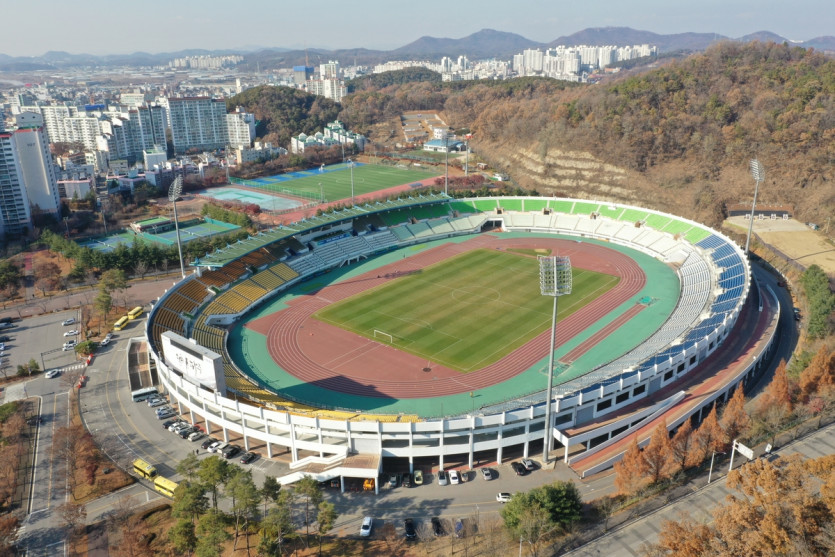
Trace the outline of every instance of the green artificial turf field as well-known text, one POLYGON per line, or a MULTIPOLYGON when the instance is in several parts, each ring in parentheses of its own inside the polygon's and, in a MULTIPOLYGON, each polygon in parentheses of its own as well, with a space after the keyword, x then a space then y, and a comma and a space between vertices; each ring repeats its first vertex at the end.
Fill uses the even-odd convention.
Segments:
MULTIPOLYGON (((259 184, 259 189, 281 193, 294 193, 302 197, 312 197, 318 199, 322 194, 327 201, 334 201, 351 198, 351 171, 347 166, 345 170, 327 172, 321 174, 311 171, 311 176, 270 184, 259 184)), ((354 197, 401 185, 427 179, 438 175, 437 171, 398 168, 389 166, 361 165, 353 167, 354 197)))
MULTIPOLYGON (((463 372, 477 370, 496 361, 525 344, 550 326, 554 298, 541 296, 539 286, 539 264, 535 258, 496 250, 478 249, 457 256, 326 307, 313 315, 320 320, 334 325, 463 372)), ((558 320, 578 310, 616 285, 619 277, 574 268, 573 275, 573 292, 559 301, 558 320)))

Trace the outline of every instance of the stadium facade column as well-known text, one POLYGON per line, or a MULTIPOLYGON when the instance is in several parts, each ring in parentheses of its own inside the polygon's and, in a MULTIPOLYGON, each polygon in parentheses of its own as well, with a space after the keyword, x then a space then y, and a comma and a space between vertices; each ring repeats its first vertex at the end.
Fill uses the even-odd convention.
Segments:
POLYGON ((345 424, 345 429, 347 437, 348 447, 349 451, 352 452, 354 451, 354 443, 351 430, 351 421, 346 419, 344 422, 345 424))
POLYGON ((271 443, 269 439, 271 435, 269 425, 269 419, 265 416, 263 407, 261 407, 260 410, 265 432, 265 440, 268 458, 273 458, 272 452, 271 443))
POLYGON ((502 442, 503 438, 504 422, 504 418, 502 421, 502 426, 498 430, 498 440, 497 461, 496 459, 497 464, 501 464, 503 456, 503 444, 502 442))
POLYGON ((476 420, 475 416, 471 416, 471 424, 469 434, 469 468, 472 469, 474 461, 474 431, 476 424, 476 420))
POLYGON ((414 422, 409 422, 409 473, 412 474, 414 473, 414 457, 413 453, 414 451, 413 434, 414 426, 414 422))
POLYGON ((293 421, 293 415, 288 413, 288 418, 290 442, 290 446, 292 455, 291 458, 293 462, 298 461, 298 452, 296 447, 296 443, 295 428, 293 421))
POLYGON ((525 424, 525 442, 523 446, 523 458, 529 458, 529 448, 530 436, 529 438, 530 430, 530 423, 528 420, 525 424))
POLYGON ((446 429, 446 419, 442 418, 440 422, 439 448, 439 465, 440 469, 444 469, 444 433, 446 429))
POLYGON ((318 434, 319 453, 319 457, 322 458, 324 457, 324 453, 322 449, 323 447, 323 436, 319 416, 315 416, 316 423, 315 421, 318 434))
POLYGON ((223 434, 223 442, 229 442, 228 433, 227 429, 225 424, 226 424, 227 419, 225 415, 225 409, 222 407, 220 407, 221 426, 223 434))

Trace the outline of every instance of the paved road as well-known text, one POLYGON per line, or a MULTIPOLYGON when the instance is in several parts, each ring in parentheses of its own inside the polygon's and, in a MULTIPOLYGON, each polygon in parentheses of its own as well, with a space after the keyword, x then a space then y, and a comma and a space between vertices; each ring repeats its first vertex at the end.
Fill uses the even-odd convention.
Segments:
MULTIPOLYGON (((608 534, 565 555, 580 557, 604 556, 609 557, 631 557, 641 555, 641 548, 644 544, 657 542, 661 524, 666 519, 676 519, 683 513, 688 513, 695 520, 707 523, 712 522, 712 508, 724 504, 726 496, 732 492, 726 485, 727 467, 723 467, 718 477, 715 470, 712 483, 698 489, 691 495, 681 499, 608 534)), ((835 423, 774 452, 782 456, 798 454, 811 458, 835 454, 835 423)), ((744 457, 736 456, 735 467, 745 461, 744 457)))

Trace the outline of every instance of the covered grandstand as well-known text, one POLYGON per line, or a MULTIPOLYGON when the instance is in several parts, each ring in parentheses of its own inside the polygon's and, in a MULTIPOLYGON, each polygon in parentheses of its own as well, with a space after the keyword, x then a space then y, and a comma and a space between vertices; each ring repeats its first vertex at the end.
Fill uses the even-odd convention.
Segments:
MULTIPOLYGON (((452 199, 442 196, 429 196, 351 208, 270 230, 195 261, 196 272, 180 282, 158 300, 147 323, 147 334, 163 385, 183 409, 205 421, 207 428, 240 433, 248 449, 251 439, 265 444, 269 458, 276 447, 288 449, 296 466, 322 459, 334 462, 355 453, 386 457, 438 457, 443 468, 445 456, 467 454, 472 467, 474 452, 491 450, 501 462, 504 449, 519 445, 527 457, 529 445, 543 437, 546 399, 552 401, 551 437, 564 445, 567 461, 571 444, 598 450, 640 426, 642 420, 682 399, 676 392, 659 401, 650 399, 681 381, 709 357, 730 334, 750 294, 750 268, 741 250, 728 238, 698 223, 648 209, 580 200, 535 197, 452 199), (673 311, 662 327, 647 333, 639 346, 581 376, 557 383, 552 393, 541 392, 518 399, 479 407, 470 412, 429 419, 411 415, 358 412, 354 409, 311 404, 262 383, 244 373, 227 348, 228 327, 245 314, 299 283, 379 254, 438 240, 472 236, 487 229, 522 234, 558 234, 564 237, 595 240, 635 249, 675 269, 680 281, 680 295, 673 311), (189 381, 180 370, 167 367, 161 353, 160 335, 168 329, 222 355, 228 393, 218 393, 189 381), (645 409, 628 413, 631 418, 609 421, 606 426, 577 434, 570 432, 643 402, 645 409)), ((739 376, 703 400, 671 428, 757 374, 760 357, 771 347, 769 341, 739 376)), ((340 473, 337 466, 331 468, 331 478, 340 473)))

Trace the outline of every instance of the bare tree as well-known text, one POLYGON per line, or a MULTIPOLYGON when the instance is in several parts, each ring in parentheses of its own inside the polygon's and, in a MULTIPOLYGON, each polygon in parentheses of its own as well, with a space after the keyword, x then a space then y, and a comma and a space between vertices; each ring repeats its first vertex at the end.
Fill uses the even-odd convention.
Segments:
POLYGON ((74 531, 85 522, 87 514, 85 506, 71 501, 69 501, 57 507, 58 515, 70 531, 74 531))

